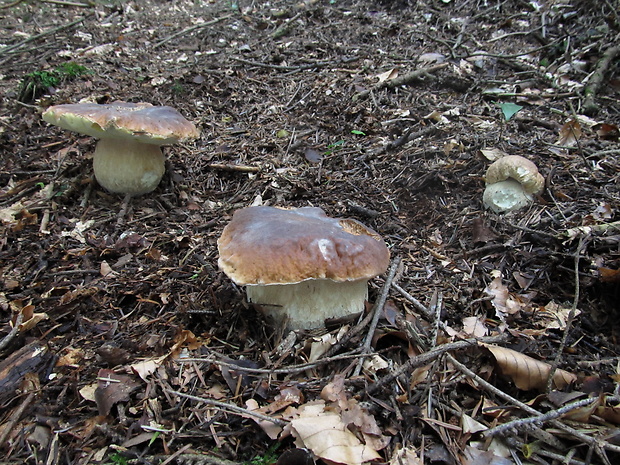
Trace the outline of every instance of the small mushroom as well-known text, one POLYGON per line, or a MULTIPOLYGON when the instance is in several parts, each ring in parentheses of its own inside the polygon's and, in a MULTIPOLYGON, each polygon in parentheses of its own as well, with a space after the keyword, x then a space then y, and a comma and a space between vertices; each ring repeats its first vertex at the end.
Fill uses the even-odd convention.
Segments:
POLYGON ((485 177, 486 186, 483 196, 483 204, 495 212, 500 213, 517 210, 526 206, 533 201, 533 196, 542 192, 545 180, 533 162, 523 157, 516 155, 509 155, 498 159, 488 167, 485 177))
POLYGON ((278 324, 289 329, 307 329, 323 327, 326 319, 341 318, 362 312, 368 293, 368 280, 386 271, 390 257, 387 246, 377 233, 355 220, 329 218, 321 208, 305 207, 295 209, 255 206, 237 210, 218 241, 219 258, 218 263, 221 270, 238 285, 246 286, 247 299, 278 324))
POLYGON ((88 103, 74 104, 66 104, 49 107, 42 115, 44 121, 62 128, 99 138, 94 154, 93 161, 94 174, 100 185, 111 192, 135 195, 140 195, 153 191, 159 183, 165 171, 165 159, 160 146, 199 137, 198 129, 173 108, 166 106, 154 106, 148 103, 137 103, 115 102, 101 105, 88 103))

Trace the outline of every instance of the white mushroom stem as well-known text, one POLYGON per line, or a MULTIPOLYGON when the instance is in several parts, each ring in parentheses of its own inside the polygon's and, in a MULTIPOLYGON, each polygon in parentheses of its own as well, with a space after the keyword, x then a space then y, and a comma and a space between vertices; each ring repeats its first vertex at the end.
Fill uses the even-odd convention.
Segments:
POLYGON ((337 282, 327 279, 312 279, 293 284, 249 285, 246 288, 248 302, 255 304, 266 316, 289 329, 306 329, 323 327, 326 319, 339 318, 362 312, 368 295, 368 280, 337 282))
POLYGON ((517 210, 528 205, 533 200, 532 196, 525 191, 523 185, 519 182, 513 179, 506 180, 487 185, 483 195, 483 204, 495 212, 499 213, 517 210))
POLYGON ((102 138, 98 142, 94 153, 93 164, 95 177, 100 185, 112 192, 139 195, 153 191, 159 183, 165 171, 165 158, 161 149, 158 145, 143 143, 125 139, 102 138))

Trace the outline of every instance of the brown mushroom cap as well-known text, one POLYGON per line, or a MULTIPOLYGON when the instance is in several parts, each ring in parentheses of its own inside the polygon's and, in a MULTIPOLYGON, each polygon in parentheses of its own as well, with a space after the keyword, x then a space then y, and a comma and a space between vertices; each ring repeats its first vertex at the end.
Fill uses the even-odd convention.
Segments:
POLYGON ((290 284, 312 279, 329 279, 337 282, 367 280, 384 272, 389 264, 389 250, 378 234, 355 220, 329 218, 321 208, 305 207, 290 210, 261 206, 244 208, 235 212, 231 221, 225 228, 218 242, 219 258, 218 263, 221 269, 235 282, 240 285, 290 284))
POLYGON ((511 179, 518 181, 523 187, 524 191, 528 194, 537 194, 543 191, 545 182, 544 177, 539 173, 535 164, 531 161, 519 155, 509 155, 498 159, 489 166, 485 175, 485 182, 488 185, 511 179))
POLYGON ((167 106, 154 106, 148 103, 129 103, 120 101, 109 104, 97 104, 89 103, 56 105, 49 108, 42 115, 43 120, 62 128, 99 138, 129 139, 144 143, 158 145, 165 145, 175 143, 182 140, 197 138, 199 134, 199 130, 176 110, 167 106))

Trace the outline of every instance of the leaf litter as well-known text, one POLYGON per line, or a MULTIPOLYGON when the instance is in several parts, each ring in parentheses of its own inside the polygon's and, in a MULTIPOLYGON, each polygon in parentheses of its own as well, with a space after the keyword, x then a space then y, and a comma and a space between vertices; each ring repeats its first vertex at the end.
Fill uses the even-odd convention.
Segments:
POLYGON ((619 167, 616 68, 600 68, 613 55, 614 12, 606 2, 595 13, 579 2, 532 4, 476 2, 321 2, 246 4, 145 1, 120 4, 9 2, 0 8, 1 78, 0 263, 0 448, 11 463, 201 463, 224 464, 314 462, 408 464, 613 463, 618 460, 618 308, 619 167), (242 293, 217 270, 216 240, 234 210, 252 204, 322 207, 335 217, 353 216, 379 232, 402 263, 395 275, 372 281, 365 319, 334 324, 321 331, 284 334, 243 302, 242 293), (61 132, 40 122, 40 111, 53 104, 83 101, 106 103, 116 99, 174 106, 202 129, 203 137, 169 154, 165 178, 154 194, 125 201, 99 188, 90 169, 94 141, 61 132), (528 209, 500 216, 483 209, 481 198, 487 165, 504 155, 520 155, 533 160, 546 178, 546 189, 528 209), (32 80, 70 65, 84 71, 62 82, 32 80), (536 21, 545 22, 545 36, 538 36, 536 21), (376 327, 367 323, 373 311, 379 312, 376 327))

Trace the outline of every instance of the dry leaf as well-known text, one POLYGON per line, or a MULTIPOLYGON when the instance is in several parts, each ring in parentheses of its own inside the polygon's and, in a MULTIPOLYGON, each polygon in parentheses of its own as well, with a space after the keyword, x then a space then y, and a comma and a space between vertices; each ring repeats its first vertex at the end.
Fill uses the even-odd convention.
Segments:
POLYGON ((21 334, 35 327, 40 321, 44 321, 48 319, 48 315, 45 313, 35 313, 34 311, 35 307, 32 305, 27 305, 20 310, 23 316, 22 322, 19 326, 19 330, 21 334))
POLYGON ((441 63, 445 62, 446 58, 446 56, 440 53, 428 52, 430 53, 426 53, 422 54, 418 57, 418 61, 423 64, 440 63, 441 63))
POLYGON ((389 70, 376 76, 379 80, 379 82, 383 82, 388 80, 392 80, 398 77, 398 70, 397 68, 393 68, 389 70))
POLYGON ((342 421, 338 414, 331 412, 324 412, 304 411, 305 415, 291 421, 293 435, 301 442, 300 447, 305 447, 309 449, 319 458, 336 463, 350 465, 360 465, 368 461, 380 459, 380 455, 373 449, 361 443, 357 437, 352 433, 342 421))
MULTIPOLYGON (((485 344, 483 344, 494 356, 503 374, 510 377, 518 388, 522 390, 528 390, 537 389, 542 391, 546 389, 547 381, 550 372, 551 366, 546 363, 516 351, 506 348, 485 344)), ((577 376, 564 370, 558 369, 554 373, 552 386, 556 389, 562 389, 568 385, 576 381, 577 376)))
MULTIPOLYGON (((266 420, 262 420, 254 416, 246 415, 242 415, 243 417, 254 420, 272 440, 277 440, 279 436, 282 431, 282 427, 277 425, 272 422, 266 420)), ((259 406, 255 399, 248 399, 246 402, 246 407, 248 411, 259 413, 266 413, 259 406)))
POLYGON ((567 147, 572 147, 576 145, 577 141, 581 138, 582 132, 580 123, 576 120, 572 119, 565 123, 560 130, 559 137, 555 144, 556 146, 567 147))
POLYGON ((515 465, 512 460, 496 455, 491 451, 485 451, 477 449, 468 445, 465 447, 464 454, 464 459, 461 465, 515 465))
POLYGON ((475 244, 486 243, 494 240, 498 238, 497 234, 494 233, 490 228, 485 225, 484 221, 481 217, 477 217, 472 220, 472 239, 475 244))
POLYGON ((388 465, 423 465, 423 461, 418 457, 416 450, 412 447, 406 447, 406 448, 398 450, 392 457, 388 465))
POLYGON ((98 384, 95 390, 94 395, 100 415, 106 416, 110 413, 112 406, 119 402, 128 401, 130 393, 139 388, 141 384, 131 377, 126 375, 116 373, 108 369, 101 369, 98 373, 98 384))
POLYGON ((139 377, 145 381, 148 381, 148 377, 157 370, 168 356, 159 357, 143 360, 129 366, 135 374, 136 373, 139 377))
POLYGON ((463 433, 468 434, 474 434, 481 431, 487 430, 488 428, 487 426, 475 420, 469 415, 463 414, 461 417, 461 426, 463 433))
MULTIPOLYGON (((571 310, 571 308, 563 307, 556 303, 551 301, 540 311, 535 314, 540 319, 536 322, 537 326, 549 329, 555 329, 564 330, 566 327, 566 323, 571 310)), ((581 311, 576 309, 574 315, 575 317, 579 315, 581 311)))
POLYGON ((607 140, 617 141, 620 137, 620 131, 617 125, 613 124, 602 123, 598 123, 591 127, 596 133, 600 139, 607 140))
POLYGON ((486 336, 488 333, 488 329, 485 324, 483 320, 478 317, 472 316, 463 318, 463 333, 469 336, 480 337, 486 336))
POLYGON ((520 311, 525 305, 521 302, 519 298, 510 293, 507 288, 502 282, 501 276, 498 276, 486 287, 484 292, 489 296, 493 297, 492 304, 499 318, 503 321, 505 320, 506 316, 514 314, 520 311))
POLYGON ((600 279, 602 282, 613 283, 620 283, 620 269, 612 269, 604 267, 600 267, 598 270, 600 279))

